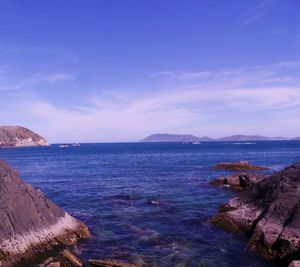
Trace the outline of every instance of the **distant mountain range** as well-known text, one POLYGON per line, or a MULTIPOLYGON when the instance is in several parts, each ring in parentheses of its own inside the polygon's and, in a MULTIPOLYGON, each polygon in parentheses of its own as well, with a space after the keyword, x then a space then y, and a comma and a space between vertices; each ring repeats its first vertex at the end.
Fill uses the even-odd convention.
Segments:
POLYGON ((300 137, 290 139, 286 138, 278 137, 269 137, 257 135, 236 135, 228 136, 216 139, 211 138, 206 136, 202 137, 198 137, 193 135, 183 134, 153 134, 141 140, 140 142, 189 142, 210 141, 242 141, 246 142, 253 141, 261 141, 282 140, 300 140, 300 137))

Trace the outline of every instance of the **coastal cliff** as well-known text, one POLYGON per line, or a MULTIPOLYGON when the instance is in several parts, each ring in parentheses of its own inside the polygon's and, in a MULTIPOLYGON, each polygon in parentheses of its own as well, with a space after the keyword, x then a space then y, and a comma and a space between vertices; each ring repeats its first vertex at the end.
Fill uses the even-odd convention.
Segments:
POLYGON ((3 161, 0 161, 0 216, 1 220, 0 229, 0 267, 25 266, 28 261, 40 256, 44 252, 50 251, 59 246, 72 245, 79 239, 84 238, 88 238, 90 235, 88 228, 81 222, 71 216, 51 201, 45 197, 43 193, 39 190, 34 188, 20 179, 18 172, 3 161))
POLYGON ((0 147, 19 147, 40 146, 48 146, 49 144, 44 138, 28 129, 23 127, 17 126, 0 126, 0 147))
POLYGON ((266 259, 287 262, 300 259, 300 161, 273 175, 265 178, 252 186, 238 197, 231 200, 220 208, 220 213, 213 217, 212 222, 216 225, 230 231, 247 233, 250 237, 249 245, 251 249, 266 259))

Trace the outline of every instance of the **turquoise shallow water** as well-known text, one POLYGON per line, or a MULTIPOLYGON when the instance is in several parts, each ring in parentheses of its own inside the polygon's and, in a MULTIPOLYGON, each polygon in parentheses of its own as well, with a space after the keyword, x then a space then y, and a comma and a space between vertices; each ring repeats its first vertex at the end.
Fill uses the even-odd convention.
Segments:
POLYGON ((245 237, 228 233, 209 224, 208 219, 216 213, 218 206, 234 196, 233 192, 212 187, 208 184, 211 179, 228 173, 213 170, 212 165, 222 161, 248 160, 255 164, 269 167, 274 172, 300 159, 300 141, 271 141, 251 143, 219 142, 204 142, 200 145, 161 143, 157 144, 143 143, 85 144, 78 147, 61 148, 56 145, 39 148, 13 148, 0 150, 0 158, 5 160, 18 169, 23 179, 44 191, 46 195, 73 215, 86 223, 93 233, 93 239, 79 243, 78 248, 84 261, 90 258, 111 258, 125 260, 150 266, 201 266, 205 267, 218 266, 248 266, 263 267, 275 266, 260 259, 248 251, 245 237))

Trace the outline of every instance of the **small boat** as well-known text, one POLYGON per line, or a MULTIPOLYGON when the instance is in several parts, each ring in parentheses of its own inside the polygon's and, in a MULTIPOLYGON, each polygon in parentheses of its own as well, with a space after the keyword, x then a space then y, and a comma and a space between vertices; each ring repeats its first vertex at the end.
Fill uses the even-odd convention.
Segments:
POLYGON ((80 147, 80 144, 79 143, 75 143, 71 145, 74 147, 80 147))
POLYGON ((194 145, 198 145, 202 143, 199 141, 193 141, 192 144, 194 145))
POLYGON ((188 142, 183 142, 183 144, 187 144, 198 145, 202 143, 199 141, 186 141, 188 142))
POLYGON ((68 147, 70 146, 68 145, 59 145, 59 147, 63 148, 68 147))

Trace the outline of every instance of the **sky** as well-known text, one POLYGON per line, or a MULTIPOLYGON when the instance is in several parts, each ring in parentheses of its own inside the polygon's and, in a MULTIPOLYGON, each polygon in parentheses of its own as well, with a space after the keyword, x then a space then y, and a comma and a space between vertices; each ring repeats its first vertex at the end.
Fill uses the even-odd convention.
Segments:
POLYGON ((300 134, 300 0, 294 0, 139 0, 0 0, 0 125, 21 125, 36 131, 52 143, 65 142, 120 142, 137 141, 153 133, 172 133, 219 137, 235 134, 257 134, 271 136, 296 137, 300 134))

